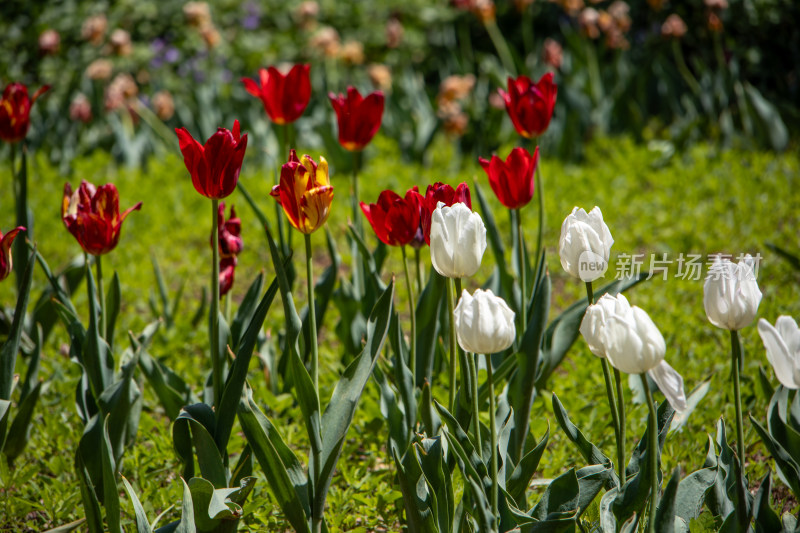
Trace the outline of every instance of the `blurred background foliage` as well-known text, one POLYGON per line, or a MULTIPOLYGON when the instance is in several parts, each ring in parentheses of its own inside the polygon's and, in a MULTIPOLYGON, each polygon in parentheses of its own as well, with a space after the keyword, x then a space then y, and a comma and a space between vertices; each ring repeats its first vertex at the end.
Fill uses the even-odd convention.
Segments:
POLYGON ((150 155, 177 147, 172 129, 181 125, 204 138, 236 118, 257 137, 256 152, 269 164, 279 145, 258 101, 246 94, 239 78, 254 75, 260 67, 291 62, 310 62, 313 98, 295 133, 305 146, 324 148, 333 160, 348 164, 335 140, 335 125, 327 94, 353 84, 363 91, 378 88, 388 93, 382 133, 396 141, 405 159, 424 162, 435 135, 451 138, 460 154, 483 155, 516 137, 496 92, 509 75, 525 74, 537 79, 546 71, 554 71, 560 90, 551 132, 540 141, 549 154, 569 158, 582 158, 585 141, 594 136, 623 133, 641 141, 660 141, 666 155, 694 140, 715 140, 726 146, 785 149, 800 123, 800 3, 793 0, 651 0, 628 3, 622 0, 386 0, 366 2, 261 0, 192 2, 182 0, 54 1, 4 0, 0 6, 0 32, 6 52, 0 59, 0 82, 21 81, 33 88, 51 83, 51 92, 35 106, 31 146, 44 148, 52 162, 68 172, 73 159, 96 150, 110 151, 119 162, 142 166, 150 155))

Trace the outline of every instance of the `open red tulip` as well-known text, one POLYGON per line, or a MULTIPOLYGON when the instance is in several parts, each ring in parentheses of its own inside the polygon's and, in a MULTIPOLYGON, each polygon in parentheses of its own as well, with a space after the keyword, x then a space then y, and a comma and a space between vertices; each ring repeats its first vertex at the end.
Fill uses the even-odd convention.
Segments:
POLYGON ((464 203, 472 210, 471 196, 469 188, 467 184, 462 182, 455 189, 451 186, 441 182, 437 182, 427 187, 421 214, 421 224, 426 244, 430 245, 431 217, 439 202, 443 203, 448 207, 458 203, 464 203))
POLYGON ((12 244, 18 233, 25 230, 25 227, 20 226, 11 230, 4 235, 0 230, 0 281, 1 281, 8 277, 13 268, 13 265, 11 249, 12 244))
POLYGON ((330 92, 329 97, 337 116, 339 130, 338 135, 339 143, 346 149, 350 151, 362 150, 372 139, 380 128, 384 106, 384 95, 380 90, 372 93, 363 98, 355 87, 348 87, 346 99, 342 94, 336 95, 330 92))
POLYGON ((194 187, 201 195, 214 199, 221 199, 231 194, 236 187, 238 180, 247 143, 247 134, 240 137, 240 127, 237 119, 234 123, 232 132, 224 128, 220 128, 202 145, 192 137, 184 127, 176 129, 186 167, 190 173, 194 187))
POLYGON ((15 143, 24 139, 30 127, 30 109, 38 97, 51 87, 46 85, 37 90, 31 98, 25 85, 18 83, 10 83, 5 89, 0 100, 0 139, 10 143, 15 143))
POLYGON ((285 76, 276 67, 263 68, 259 70, 259 84, 249 78, 241 78, 248 93, 260 99, 269 118, 275 123, 281 125, 293 122, 301 116, 309 103, 311 92, 311 87, 309 74, 310 68, 309 64, 297 65, 293 66, 285 76))
POLYGON ((420 226, 420 209, 423 199, 415 187, 408 190, 404 198, 389 190, 385 190, 380 193, 377 203, 369 204, 362 202, 360 204, 362 211, 380 240, 386 244, 394 246, 402 246, 412 243, 420 226))
POLYGON ((494 154, 490 161, 479 157, 479 162, 487 174, 492 189, 499 200, 504 206, 510 209, 517 209, 528 204, 533 197, 535 182, 534 177, 539 157, 539 150, 537 146, 532 156, 525 148, 515 147, 504 161, 494 154))
POLYGON ((141 208, 142 202, 138 203, 120 214, 119 209, 119 195, 116 187, 112 184, 107 184, 96 188, 93 184, 83 180, 77 190, 73 191, 69 183, 65 184, 62 205, 62 218, 67 228, 76 239, 84 251, 92 255, 103 255, 113 250, 118 243, 122 223, 130 212, 141 208))
POLYGON ((553 73, 549 72, 542 76, 537 83, 533 83, 531 79, 526 76, 522 75, 515 79, 508 77, 508 92, 497 90, 505 103, 508 114, 518 133, 524 137, 529 138, 538 137, 546 131, 550 123, 552 117, 557 95, 557 85, 553 82, 553 73))

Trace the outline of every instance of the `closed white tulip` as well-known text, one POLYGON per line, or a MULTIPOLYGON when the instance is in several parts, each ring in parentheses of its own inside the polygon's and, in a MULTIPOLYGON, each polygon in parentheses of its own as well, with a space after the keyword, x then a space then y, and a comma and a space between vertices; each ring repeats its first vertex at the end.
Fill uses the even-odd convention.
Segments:
POLYGON ((758 321, 758 330, 766 350, 768 360, 772 366, 777 377, 781 384, 790 389, 800 389, 800 329, 794 319, 788 316, 780 316, 777 320, 774 327, 763 318, 758 321))
POLYGON ((431 221, 430 248, 432 264, 438 273, 449 278, 457 278, 470 277, 478 271, 482 258, 487 246, 485 226, 479 214, 473 211, 463 203, 455 203, 451 208, 440 202, 432 214, 431 221))
POLYGON ((503 299, 493 294, 491 290, 485 290, 477 289, 472 296, 465 289, 454 311, 454 317, 458 343, 464 351, 479 354, 491 354, 503 351, 511 346, 515 340, 516 332, 514 320, 515 314, 503 299))
POLYGON ((612 366, 623 372, 630 374, 641 374, 647 372, 656 382, 659 388, 676 411, 683 411, 687 407, 683 384, 683 377, 664 361, 666 346, 664 338, 647 313, 640 308, 630 305, 624 295, 613 296, 605 294, 594 304, 589 306, 580 326, 580 332, 595 355, 606 358, 612 366))
POLYGON ((727 259, 716 259, 710 268, 704 287, 704 306, 709 321, 715 326, 730 330, 739 330, 751 324, 755 318, 762 295, 755 278, 751 256, 747 255, 743 260, 736 264, 727 259))
POLYGON ((588 214, 584 209, 575 207, 570 215, 568 215, 562 224, 559 242, 559 254, 562 267, 571 275, 585 282, 591 282, 602 277, 607 268, 611 247, 614 241, 608 227, 603 220, 603 216, 599 207, 594 207, 588 214))

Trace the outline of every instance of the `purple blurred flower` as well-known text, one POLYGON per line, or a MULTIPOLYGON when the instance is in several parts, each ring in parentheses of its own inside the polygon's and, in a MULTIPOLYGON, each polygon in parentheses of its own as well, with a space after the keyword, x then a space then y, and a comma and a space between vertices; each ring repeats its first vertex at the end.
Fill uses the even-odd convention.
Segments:
POLYGON ((255 2, 249 1, 243 6, 246 14, 241 23, 242 27, 247 30, 253 30, 258 28, 260 24, 261 9, 255 2))

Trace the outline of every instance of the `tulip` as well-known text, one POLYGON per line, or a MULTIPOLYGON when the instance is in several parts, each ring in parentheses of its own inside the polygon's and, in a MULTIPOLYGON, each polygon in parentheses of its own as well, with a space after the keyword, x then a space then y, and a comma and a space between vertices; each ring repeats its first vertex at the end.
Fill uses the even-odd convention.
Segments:
MULTIPOLYGON (((498 472, 496 410, 491 354, 506 350, 513 345, 516 335, 514 320, 515 314, 503 299, 493 294, 491 290, 477 289, 472 296, 465 289, 453 313, 453 319, 459 344, 463 350, 477 354, 484 354, 487 373, 487 380, 489 391, 489 403, 491 450, 492 501, 493 513, 497 515, 498 483, 497 476, 498 472)), ((478 400, 477 373, 474 361, 470 360, 470 369, 472 373, 473 417, 473 424, 475 432, 476 449, 480 449, 480 428, 478 414, 479 407, 478 400)))
POLYGON ((462 278, 474 275, 480 267, 481 261, 487 245, 486 236, 486 229, 480 215, 472 211, 464 203, 456 203, 450 208, 440 202, 432 215, 430 239, 431 258, 433 266, 441 275, 451 278, 462 278))
POLYGON ((774 326, 764 319, 760 319, 758 323, 758 330, 766 350, 767 358, 772 366, 779 381, 784 386, 793 390, 800 388, 800 329, 794 319, 788 316, 779 316, 774 326))
POLYGON ((25 228, 21 226, 11 230, 4 235, 0 230, 0 281, 1 281, 8 277, 13 267, 11 248, 13 242, 19 232, 25 230, 25 228))
POLYGON ((610 253, 610 249, 614 242, 608 227, 604 222, 600 208, 595 206, 588 214, 581 208, 575 207, 571 214, 567 216, 562 225, 559 243, 559 253, 562 267, 571 275, 585 282, 591 282, 602 277, 606 270, 610 253))
POLYGON ((378 238, 386 244, 393 246, 404 246, 413 242, 420 228, 420 209, 423 199, 415 187, 408 190, 404 198, 390 190, 386 190, 381 193, 377 203, 370 204, 360 203, 361 208, 365 216, 373 228, 378 238))
POLYGON ((186 167, 190 173, 194 187, 199 193, 208 198, 219 199, 226 197, 232 193, 236 186, 241 169, 247 143, 247 134, 240 137, 240 129, 238 119, 234 124, 232 132, 224 128, 220 128, 202 145, 192 137, 184 127, 176 129, 186 167))
POLYGON ((283 165, 281 171, 280 184, 273 187, 270 194, 278 201, 293 227, 305 234, 310 234, 323 225, 327 220, 333 196, 333 188, 330 184, 327 161, 322 156, 318 165, 309 155, 304 155, 302 159, 298 159, 296 152, 293 148, 290 152, 289 161, 283 165))
POLYGON ((708 320, 715 326, 733 331, 747 326, 755 319, 760 301, 762 296, 755 278, 752 263, 752 259, 749 255, 737 264, 732 263, 729 259, 721 259, 717 257, 710 269, 704 285, 704 305, 708 320))
POLYGON ((464 351, 480 354, 491 354, 501 352, 512 346, 516 335, 514 320, 515 314, 503 299, 493 294, 491 290, 485 290, 477 289, 472 296, 464 289, 454 313, 458 343, 464 351))
POLYGON ((105 254, 113 250, 118 243, 122 223, 130 212, 141 208, 142 202, 136 204, 120 214, 119 209, 119 195, 116 187, 112 184, 108 184, 97 187, 83 179, 79 188, 73 191, 69 183, 65 184, 62 205, 62 218, 66 227, 75 238, 86 253, 96 256, 105 254))
MULTIPOLYGON (((227 222, 224 217, 225 203, 221 202, 218 208, 218 236, 220 257, 223 258, 235 257, 243 250, 243 242, 241 236, 241 220, 236 216, 235 208, 231 205, 230 216, 227 222)), ((213 234, 211 240, 213 243, 213 234)))
POLYGON ((468 185, 462 182, 455 189, 451 186, 441 182, 437 182, 427 187, 422 209, 421 214, 421 224, 424 236, 425 243, 430 245, 431 223, 432 214, 440 202, 449 207, 457 203, 464 203, 471 211, 472 205, 470 191, 468 185))
POLYGON ((339 142, 347 151, 360 151, 370 142, 380 128, 384 105, 384 94, 380 91, 372 92, 363 99, 357 89, 351 86, 347 90, 347 98, 342 94, 329 93, 329 97, 337 116, 339 142))
POLYGON ((505 161, 494 155, 488 160, 479 157, 479 162, 487 174, 491 187, 501 204, 510 209, 518 209, 528 204, 533 197, 534 191, 534 177, 539 157, 538 146, 532 155, 521 146, 513 149, 505 161))
POLYGON ((241 78, 247 92, 260 99, 269 118, 278 125, 282 125, 294 122, 302 115, 309 102, 311 94, 311 87, 309 74, 310 64, 298 65, 293 66, 285 76, 276 67, 263 68, 259 70, 259 77, 260 85, 250 78, 241 78))
POLYGON ((520 135, 526 138, 540 137, 547 129, 552 117, 557 95, 557 86, 553 81, 553 74, 548 72, 536 83, 526 76, 522 75, 515 79, 508 77, 508 93, 502 90, 498 91, 503 99, 509 116, 515 128, 520 135))
MULTIPOLYGON (((666 346, 663 336, 645 311, 635 306, 631 306, 622 294, 615 296, 604 294, 597 303, 589 306, 580 326, 580 331, 593 353, 599 357, 606 359, 616 368, 627 373, 640 375, 648 404, 649 418, 648 448, 655 451, 658 446, 656 410, 645 373, 649 374, 656 382, 659 388, 676 411, 685 411, 686 404, 682 377, 664 361, 666 346)), ((651 484, 650 491, 650 506, 648 531, 654 532, 658 487, 657 468, 658 458, 656 453, 648 453, 651 484)), ((618 438, 618 456, 624 461, 624 435, 621 422, 618 438)), ((624 467, 620 464, 621 484, 625 481, 624 467)), ((620 396, 620 413, 624 413, 620 396)), ((611 386, 606 378, 607 388, 611 386)))
POLYGON ((31 98, 25 85, 16 82, 7 85, 0 99, 0 139, 10 143, 16 143, 24 139, 30 127, 30 112, 31 108, 39 96, 51 87, 46 85, 38 89, 31 98))

